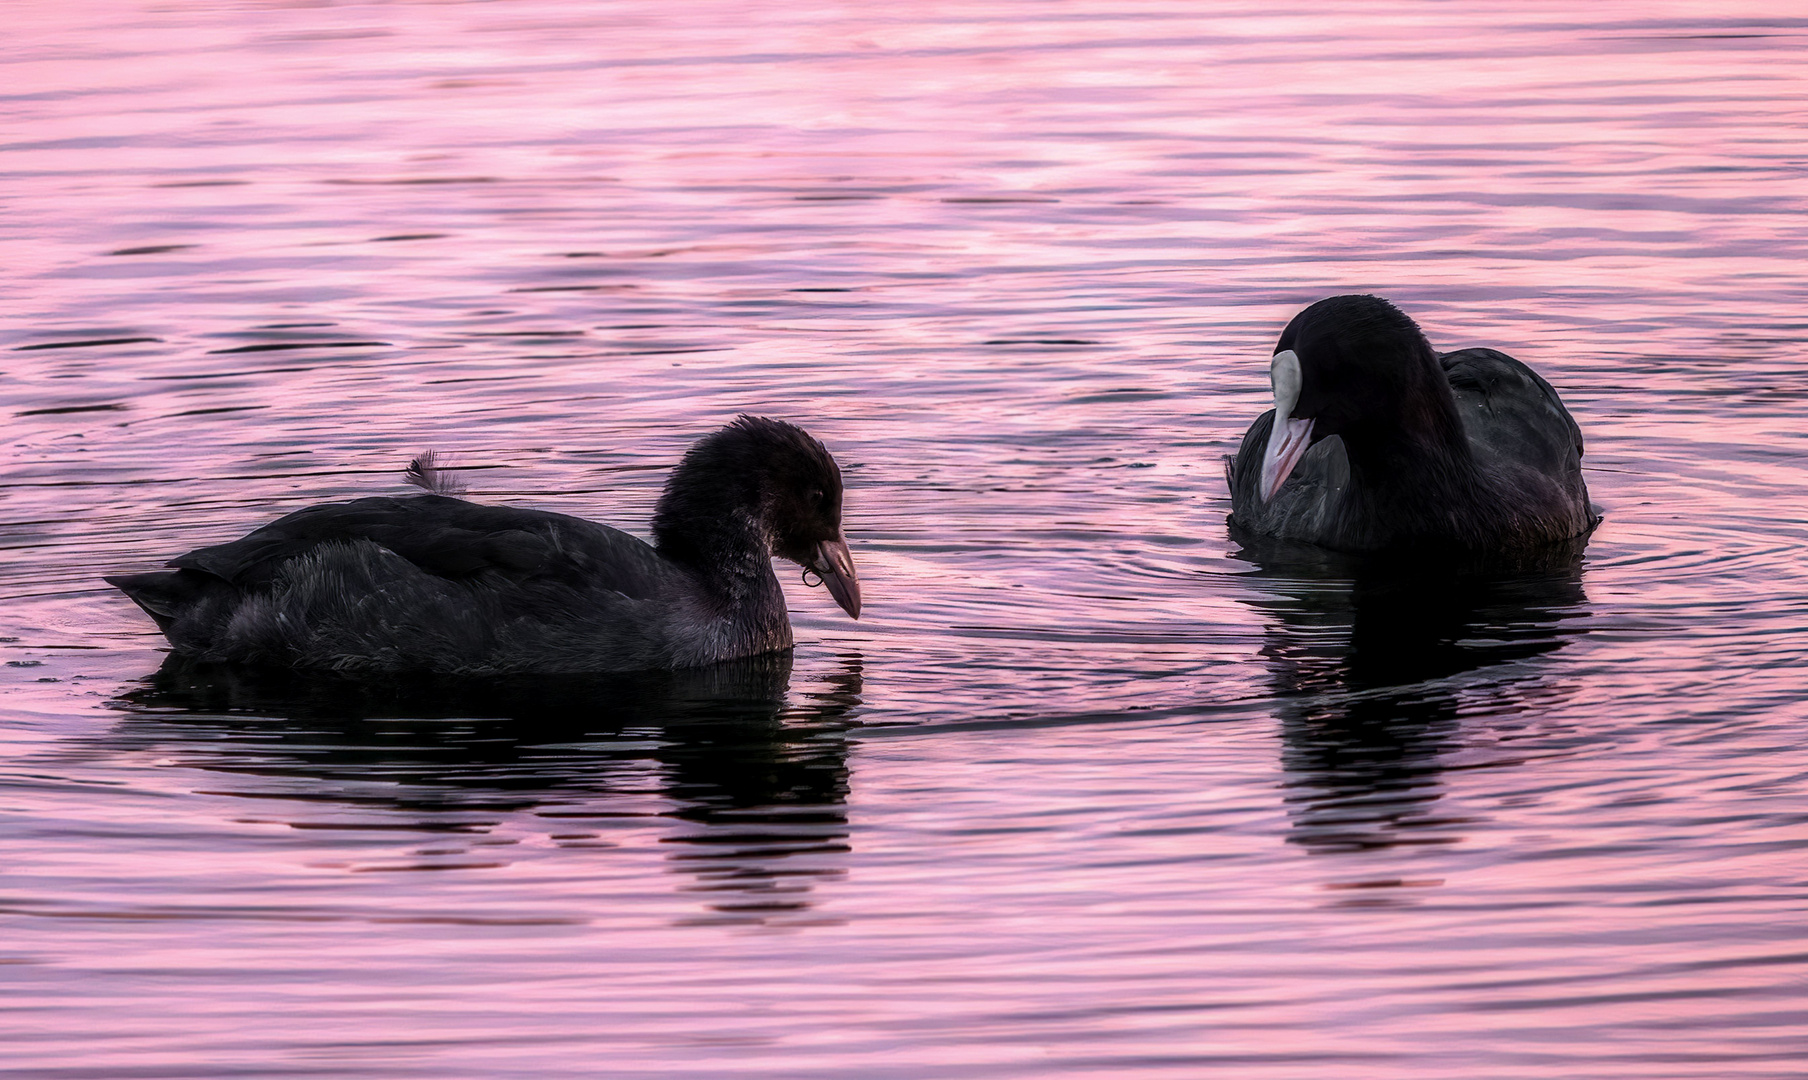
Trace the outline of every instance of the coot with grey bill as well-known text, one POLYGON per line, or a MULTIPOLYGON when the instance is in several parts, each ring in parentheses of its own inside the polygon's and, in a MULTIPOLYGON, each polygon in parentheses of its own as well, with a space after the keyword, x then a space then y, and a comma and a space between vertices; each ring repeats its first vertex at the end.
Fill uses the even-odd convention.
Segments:
MULTIPOLYGON (((628 671, 692 667, 789 648, 793 639, 772 556, 787 558, 819 577, 843 609, 858 619, 861 587, 841 528, 843 487, 837 463, 822 444, 789 422, 745 416, 696 442, 670 476, 654 513, 652 545, 604 525, 550 512, 479 504, 441 494, 368 498, 299 510, 230 543, 198 549, 168 562, 169 571, 107 577, 151 616, 178 652, 204 661, 346 671, 417 671, 474 674, 628 671)), ((433 468, 418 463, 410 470, 430 485, 433 468)))
POLYGON ((1294 317, 1279 338, 1270 367, 1275 407, 1253 423, 1226 469, 1232 493, 1232 526, 1250 536, 1305 542, 1343 551, 1522 555, 1586 533, 1597 523, 1579 467, 1584 445, 1578 428, 1554 389, 1526 365, 1494 349, 1473 348, 1437 355, 1412 319, 1381 297, 1351 295, 1319 300, 1294 317))

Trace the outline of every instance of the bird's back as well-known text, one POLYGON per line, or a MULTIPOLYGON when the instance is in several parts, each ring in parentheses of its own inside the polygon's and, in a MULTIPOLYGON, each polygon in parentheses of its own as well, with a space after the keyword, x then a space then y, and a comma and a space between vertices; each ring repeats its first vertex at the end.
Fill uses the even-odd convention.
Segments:
POLYGON ((1553 387, 1527 365, 1495 349, 1470 348, 1441 355, 1439 359, 1451 386, 1466 437, 1474 457, 1492 487, 1507 496, 1529 516, 1537 519, 1532 527, 1546 539, 1566 539, 1586 531, 1594 522, 1581 469, 1583 441, 1580 429, 1553 387))
POLYGON ((635 597, 653 596, 672 586, 672 569, 648 544, 618 530, 576 517, 536 510, 480 504, 438 495, 407 497, 370 497, 349 502, 319 505, 291 513, 233 542, 197 549, 168 562, 171 567, 201 571, 246 589, 270 585, 289 561, 326 543, 367 541, 388 549, 427 573, 454 580, 489 575, 528 585, 542 579, 580 580, 635 597))
POLYGON ((728 629, 712 611, 694 576, 638 539, 606 526, 563 515, 429 495, 406 498, 375 497, 299 510, 232 542, 190 551, 168 563, 175 571, 109 578, 153 616, 178 649, 206 659, 314 668, 485 672, 629 670, 692 665, 716 659, 728 629))

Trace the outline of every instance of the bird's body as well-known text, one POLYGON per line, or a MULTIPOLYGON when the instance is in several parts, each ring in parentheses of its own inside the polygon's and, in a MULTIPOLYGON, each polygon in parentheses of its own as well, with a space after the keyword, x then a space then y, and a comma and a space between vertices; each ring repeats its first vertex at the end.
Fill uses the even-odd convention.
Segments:
POLYGON ((1257 418, 1227 468, 1232 494, 1232 525, 1247 535, 1303 542, 1349 552, 1525 553, 1585 534, 1596 521, 1579 467, 1583 446, 1579 429, 1550 385, 1524 364, 1493 349, 1468 349, 1437 356, 1409 318, 1375 297, 1336 297, 1311 306, 1291 323, 1278 345, 1274 365, 1277 408, 1257 418))
POLYGON ((492 674, 523 672, 607 672, 690 667, 787 648, 793 643, 785 603, 770 560, 775 553, 792 558, 821 575, 850 614, 859 614, 858 583, 840 531, 840 473, 822 445, 790 424, 747 417, 700 442, 673 474, 655 517, 656 547, 608 526, 545 511, 483 505, 435 494, 403 498, 375 497, 299 510, 230 543, 198 549, 169 562, 170 571, 108 578, 151 614, 177 651, 201 660, 314 669, 492 674))

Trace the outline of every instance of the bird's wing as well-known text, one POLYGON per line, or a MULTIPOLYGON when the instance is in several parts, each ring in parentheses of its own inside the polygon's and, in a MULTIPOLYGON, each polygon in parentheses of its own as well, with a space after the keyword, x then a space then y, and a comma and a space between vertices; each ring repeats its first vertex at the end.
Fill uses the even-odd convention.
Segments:
POLYGON ((577 587, 612 590, 634 598, 655 596, 677 571, 644 542, 612 528, 565 515, 472 503, 435 494, 407 498, 375 497, 302 509, 260 528, 234 542, 193 550, 171 561, 168 566, 204 572, 241 588, 267 587, 290 561, 325 544, 367 541, 383 547, 430 574, 450 579, 499 576, 523 584, 549 584, 564 580, 577 587))
POLYGON ((1260 497, 1259 474, 1274 415, 1272 408, 1258 417, 1247 432, 1234 458, 1227 459, 1226 472, 1232 495, 1232 523, 1254 534, 1318 543, 1336 535, 1349 478, 1348 461, 1341 438, 1333 435, 1310 446, 1271 501, 1264 502, 1260 497))
POLYGON ((1551 385, 1523 363, 1494 349, 1470 348, 1442 355, 1439 359, 1453 390, 1466 435, 1482 461, 1510 462, 1558 481, 1578 474, 1584 443, 1578 426, 1551 385))

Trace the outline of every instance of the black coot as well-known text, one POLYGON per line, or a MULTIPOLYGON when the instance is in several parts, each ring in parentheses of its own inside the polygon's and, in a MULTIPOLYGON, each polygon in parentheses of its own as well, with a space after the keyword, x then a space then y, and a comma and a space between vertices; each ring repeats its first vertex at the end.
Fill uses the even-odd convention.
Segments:
POLYGON ((1305 542, 1350 552, 1407 551, 1521 555, 1587 533, 1596 522, 1579 467, 1584 445, 1578 428, 1552 387, 1523 363, 1492 349, 1467 349, 1438 356, 1413 320, 1379 297, 1351 295, 1322 299, 1295 316, 1276 344, 1271 372, 1276 408, 1256 419, 1227 468, 1232 494, 1232 525, 1250 535, 1305 542))
POLYGON ((422 671, 475 674, 627 671, 691 667, 788 648, 793 638, 771 556, 782 556, 818 574, 840 605, 857 619, 861 589, 841 530, 842 484, 838 466, 824 446, 793 424, 745 416, 695 443, 671 475, 654 514, 654 546, 604 525, 549 512, 477 504, 443 495, 368 498, 296 511, 231 543, 195 550, 166 564, 175 570, 106 578, 152 616, 176 650, 197 660, 350 671, 422 671))

